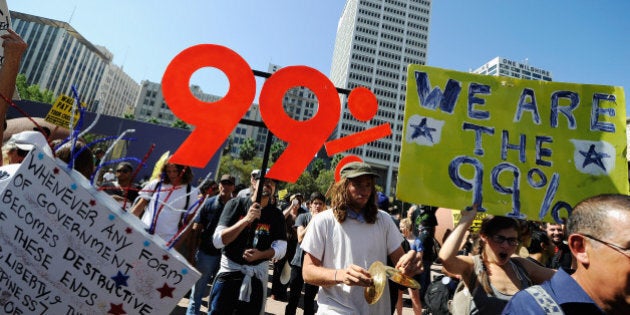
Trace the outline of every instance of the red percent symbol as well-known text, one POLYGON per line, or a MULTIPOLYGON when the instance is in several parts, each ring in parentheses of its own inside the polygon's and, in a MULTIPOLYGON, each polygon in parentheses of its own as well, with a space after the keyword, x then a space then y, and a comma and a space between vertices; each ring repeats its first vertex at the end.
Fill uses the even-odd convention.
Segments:
MULTIPOLYGON (((325 145, 327 153, 330 156, 365 144, 390 135, 392 134, 391 128, 389 122, 360 132, 327 142, 325 145)), ((348 108, 353 116, 360 121, 367 121, 373 118, 378 109, 378 103, 376 98, 370 90, 364 87, 358 87, 352 90, 348 98, 348 108)))

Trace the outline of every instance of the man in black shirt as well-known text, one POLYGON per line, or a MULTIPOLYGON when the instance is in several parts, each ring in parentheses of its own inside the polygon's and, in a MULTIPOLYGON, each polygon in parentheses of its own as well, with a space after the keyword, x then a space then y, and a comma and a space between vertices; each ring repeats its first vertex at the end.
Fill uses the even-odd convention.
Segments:
POLYGON ((270 259, 280 259, 285 255, 287 243, 286 238, 286 228, 283 214, 271 201, 276 189, 276 182, 271 179, 265 179, 261 181, 259 176, 251 197, 238 197, 228 201, 222 213, 212 239, 216 248, 222 248, 221 266, 213 286, 210 298, 210 314, 231 314, 235 311, 239 314, 259 314, 266 298, 267 276, 270 259), (262 189, 262 197, 260 202, 256 202, 257 190, 262 189))

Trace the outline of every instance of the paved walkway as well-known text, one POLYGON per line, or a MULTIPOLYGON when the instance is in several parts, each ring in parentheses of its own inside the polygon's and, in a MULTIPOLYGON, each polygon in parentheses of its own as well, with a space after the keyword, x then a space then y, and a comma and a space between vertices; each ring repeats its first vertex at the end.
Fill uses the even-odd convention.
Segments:
MULTIPOLYGON (((281 301, 277 301, 270 298, 267 298, 265 310, 265 315, 279 315, 283 314, 287 303, 281 301)), ((185 315, 189 300, 187 298, 183 298, 171 313, 171 315, 185 315)), ((407 294, 403 295, 404 300, 403 315, 413 315, 413 311, 411 308, 411 304, 409 298, 407 294)), ((207 293, 202 301, 202 305, 201 309, 203 315, 207 313, 208 298, 207 293)), ((271 290, 271 282, 272 270, 270 270, 269 274, 268 291, 268 295, 271 290)), ((300 315, 304 314, 302 308, 297 308, 297 314, 300 315)))

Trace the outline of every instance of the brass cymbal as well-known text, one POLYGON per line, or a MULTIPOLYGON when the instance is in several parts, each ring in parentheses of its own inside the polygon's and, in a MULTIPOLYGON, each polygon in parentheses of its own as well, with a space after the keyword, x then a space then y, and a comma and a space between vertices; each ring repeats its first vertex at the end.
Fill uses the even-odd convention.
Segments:
POLYGON ((412 278, 405 275, 398 269, 385 265, 379 261, 375 261, 367 271, 372 275, 373 285, 365 288, 363 293, 368 304, 374 304, 379 300, 384 290, 386 284, 386 280, 389 279, 403 286, 414 289, 420 289, 420 284, 412 278))
POLYGON ((372 276, 373 281, 373 285, 369 286, 364 289, 364 295, 366 300, 368 304, 373 304, 377 302, 381 297, 385 287, 387 278, 384 266, 380 261, 376 261, 369 267, 368 271, 372 276))

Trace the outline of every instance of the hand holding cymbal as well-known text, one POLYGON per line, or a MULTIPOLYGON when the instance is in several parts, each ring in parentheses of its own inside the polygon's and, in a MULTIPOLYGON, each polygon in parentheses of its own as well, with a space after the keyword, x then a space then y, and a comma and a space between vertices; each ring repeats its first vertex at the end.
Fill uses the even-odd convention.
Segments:
POLYGON ((401 285, 414 289, 419 289, 420 287, 419 283, 412 278, 405 275, 397 269, 385 265, 379 261, 375 261, 367 271, 372 275, 373 285, 365 288, 363 293, 368 304, 374 304, 379 300, 384 290, 386 284, 386 280, 389 279, 401 285))

